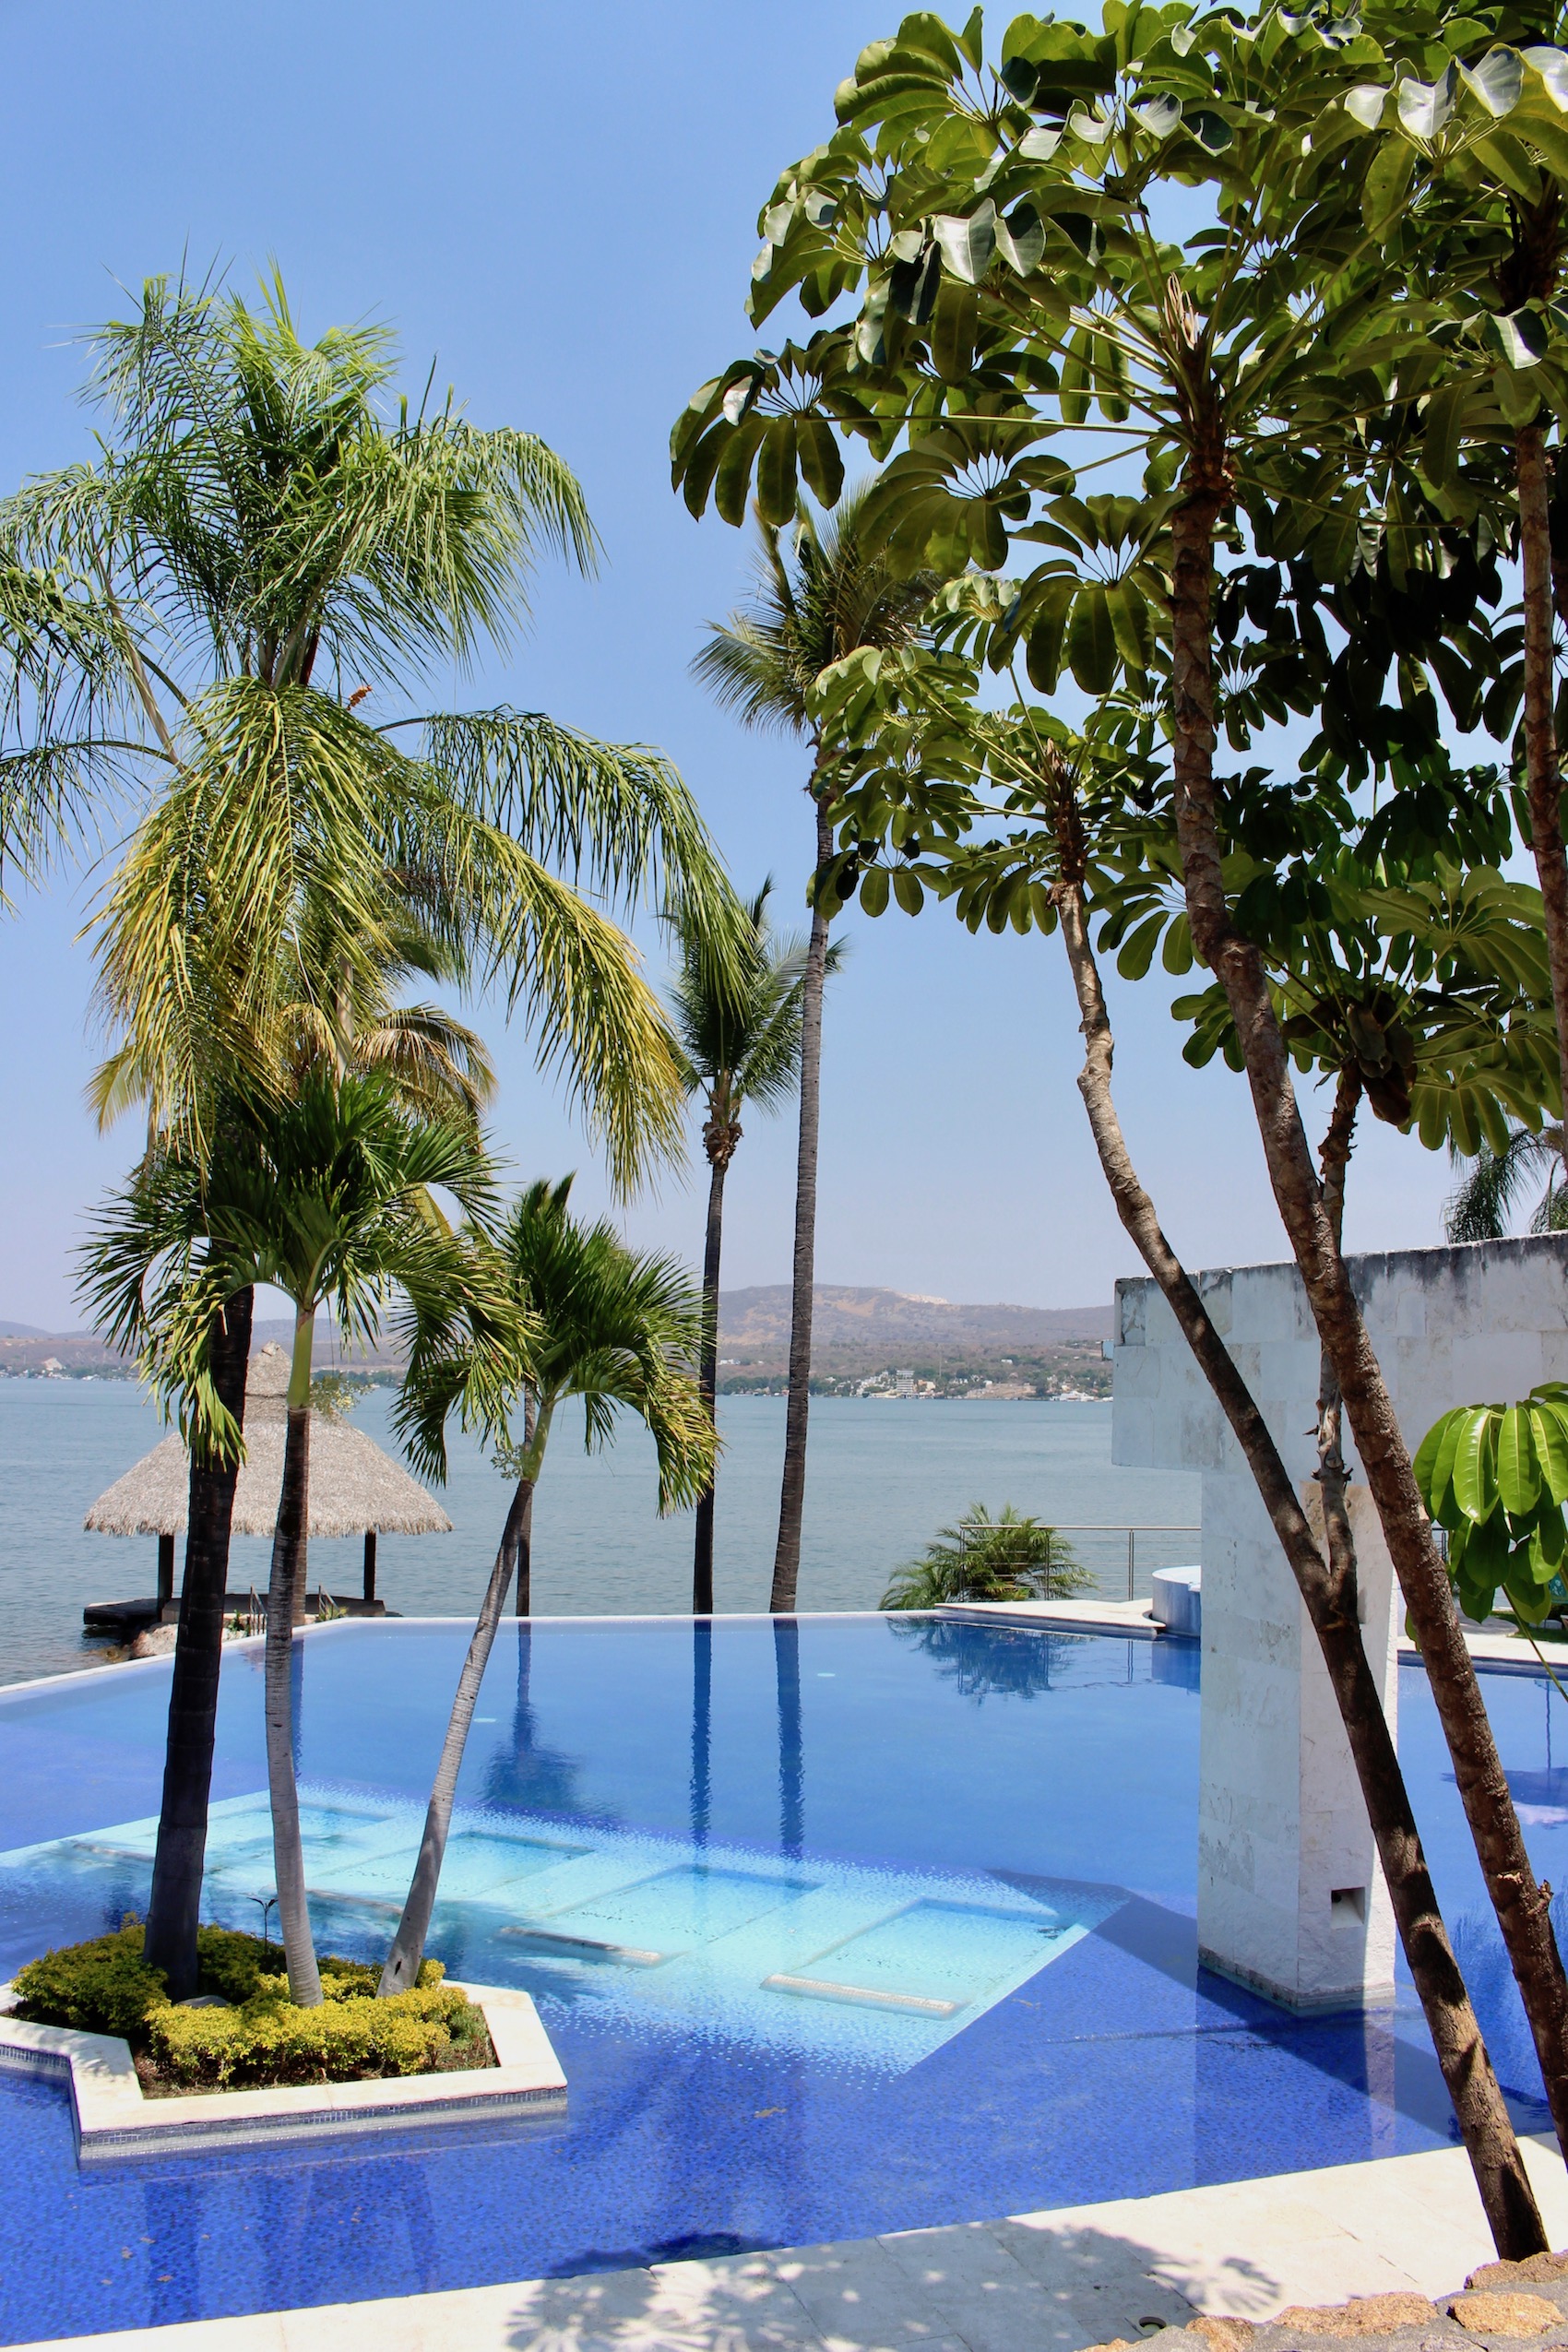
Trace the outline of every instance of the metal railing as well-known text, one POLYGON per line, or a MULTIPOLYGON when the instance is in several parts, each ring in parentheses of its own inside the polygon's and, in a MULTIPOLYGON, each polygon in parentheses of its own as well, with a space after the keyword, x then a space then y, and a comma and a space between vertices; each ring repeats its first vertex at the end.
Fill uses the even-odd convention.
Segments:
MULTIPOLYGON (((1146 1524, 1085 1523, 1075 1525, 1042 1519, 1040 1524, 1051 1527, 1052 1534, 1068 1538, 1077 1536, 1125 1538, 1125 1578, 1127 1601, 1137 1598, 1139 1537, 1200 1536, 1202 1527, 1193 1523, 1149 1523, 1146 1524)), ((973 1541, 1002 1565, 1005 1563, 1005 1548, 998 1542, 998 1529, 994 1525, 972 1530, 973 1541)), ((1103 1594, 1111 1589, 1103 1554, 1111 1547, 1101 1547, 1102 1562, 1084 1558, 1075 1546, 1075 1563, 1094 1574, 1097 1588, 1103 1594)), ((1148 1573, 1158 1567, 1189 1564, 1173 1557, 1150 1562, 1148 1573)), ((1020 1544, 1019 1570, 1032 1565, 1026 1546, 1020 1544)), ((960 1528, 960 1550, 969 1550, 968 1530, 960 1528)), ((1113 1572, 1119 1586, 1120 1569, 1113 1572)), ((1173 1550, 1174 1547, 1161 1546, 1161 1550, 1173 1550)))

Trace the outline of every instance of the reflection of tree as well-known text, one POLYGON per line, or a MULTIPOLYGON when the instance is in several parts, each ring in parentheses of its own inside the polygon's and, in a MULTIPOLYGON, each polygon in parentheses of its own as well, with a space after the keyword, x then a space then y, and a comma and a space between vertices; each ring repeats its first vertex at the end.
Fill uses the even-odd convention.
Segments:
POLYGON ((694 1846, 701 1848, 708 1840, 711 1803, 712 1625, 709 1620, 693 1619, 693 1703, 690 1793, 691 1834, 694 1846))
POLYGON ((526 1621, 517 1623, 517 1677, 510 1748, 498 1746, 486 1769, 483 1798, 487 1803, 520 1810, 576 1815, 584 1810, 576 1783, 581 1761, 540 1744, 536 1718, 530 1699, 532 1627, 526 1621))
POLYGON ((1039 1632, 1022 1632, 943 1620, 916 1620, 890 1615, 886 1621, 894 1638, 922 1650, 932 1659, 940 1678, 956 1681, 960 1694, 979 1704, 992 1696, 1034 1697, 1051 1690, 1063 1662, 1063 1651, 1079 1646, 1076 1638, 1039 1632))
POLYGON ((785 1856, 800 1859, 803 1841, 803 1762, 798 1621, 794 1617, 776 1616, 773 1620, 779 1752, 780 1849, 785 1856))

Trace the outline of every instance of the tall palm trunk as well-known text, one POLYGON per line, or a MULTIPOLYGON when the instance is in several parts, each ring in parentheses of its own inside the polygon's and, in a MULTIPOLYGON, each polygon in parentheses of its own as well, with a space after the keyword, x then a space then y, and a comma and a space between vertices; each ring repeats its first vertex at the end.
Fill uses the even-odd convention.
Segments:
POLYGON ((1443 1564, 1439 1557, 1405 1442, 1325 1211, 1291 1079, 1289 1058, 1257 947, 1232 927, 1226 899, 1211 768, 1215 737, 1211 620, 1213 536, 1229 489, 1222 440, 1216 430, 1199 445, 1186 495, 1173 517, 1172 666, 1176 824, 1194 950, 1222 983, 1241 1043, 1271 1182, 1324 1348, 1329 1356, 1426 1669, 1473 1839, 1529 2022, 1559 2144, 1568 2155, 1568 1987, 1544 1895, 1531 1867, 1443 1564))
MULTIPOLYGON (((517 1538, 516 1593, 516 1613, 520 1619, 531 1615, 531 1533, 535 1479, 529 1479, 517 1538)), ((533 1444, 537 1429, 538 1410, 532 1389, 527 1388, 524 1395, 524 1447, 526 1455, 533 1444)))
POLYGON ((711 1808, 711 1729, 713 1629, 710 1623, 695 1623, 693 1628, 693 1683, 690 1793, 691 1835, 694 1846, 700 1848, 707 1843, 711 1808))
MULTIPOLYGON (((1358 1626, 1353 1554, 1325 1563, 1266 1424, 1186 1272, 1170 1248, 1130 1159, 1111 1094, 1113 1041, 1085 914, 1080 871, 1073 860, 1056 895, 1086 1043, 1079 1085, 1099 1157, 1122 1222, 1164 1296, 1238 1442, 1308 1611, 1338 1705, 1392 1902, 1396 1921, 1498 2251, 1508 2260, 1544 2249, 1545 2235, 1514 2130, 1440 1913, 1396 1752, 1358 1626)), ((1335 1511, 1325 1490, 1325 1518, 1333 1530, 1343 1515, 1342 1486, 1335 1511)))
POLYGON ((319 2004, 322 1995, 308 1913, 294 1763, 291 1675, 296 1594, 303 1592, 306 1571, 309 1500, 310 1407, 309 1395, 315 1307, 296 1313, 294 1348, 288 1395, 283 1476, 269 1573, 265 1660, 266 1740, 279 1915, 291 1997, 302 2007, 319 2004))
POLYGON ((498 1552, 461 1671, 430 1798, 415 1869, 398 1926, 378 1985, 378 1994, 391 1996, 416 1985, 435 1902, 461 1765, 477 1701, 513 1574, 517 1574, 525 1522, 531 1506, 535 1478, 528 1474, 518 1479, 508 1511, 498 1552))
MULTIPOLYGON (((707 1218, 703 1277, 702 1339, 699 1359, 699 1392, 709 1421, 716 1426, 716 1408, 723 1199, 727 1170, 741 1132, 738 1123, 727 1116, 728 1090, 714 1089, 703 1136, 710 1165, 710 1185, 707 1218)), ((694 1558, 693 1614, 710 1615, 714 1607, 713 1562, 716 1475, 707 1484, 696 1505, 694 1558)))
MULTIPOLYGON (((802 990, 801 1093, 786 1432, 779 1525, 769 1605, 773 1612, 790 1613, 796 1607, 805 1481, 813 1323, 817 1165, 820 1119, 820 1039, 829 921, 814 890, 811 928, 802 990)), ((821 876, 833 853, 833 831, 826 802, 814 777, 812 789, 816 826, 816 876, 821 876)))
MULTIPOLYGON (((232 1510, 239 1466, 213 1463, 195 1445, 191 1456, 185 1560, 170 1699, 164 1775, 145 1946, 147 1963, 165 1971, 171 1998, 181 2002, 197 1991, 196 1942, 220 1681, 232 1510)), ((215 1319, 211 1352, 213 1382, 220 1400, 243 1429, 255 1292, 248 1288, 235 1295, 215 1319)))

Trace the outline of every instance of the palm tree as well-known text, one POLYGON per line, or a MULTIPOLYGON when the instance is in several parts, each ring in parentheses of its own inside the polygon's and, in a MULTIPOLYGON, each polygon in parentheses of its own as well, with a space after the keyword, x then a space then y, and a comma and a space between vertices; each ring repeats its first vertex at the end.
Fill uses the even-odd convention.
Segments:
MULTIPOLYGON (((747 1103, 770 1111, 785 1101, 800 1073, 806 955, 797 941, 774 941, 766 911, 771 878, 749 903, 736 907, 732 932, 741 944, 738 956, 718 957, 708 935, 688 917, 677 925, 679 962, 669 991, 673 1024, 683 1055, 687 1093, 704 1099, 703 1140, 710 1170, 703 1277, 703 1327, 698 1381, 706 1410, 715 1418, 723 1200, 727 1171, 742 1132, 739 1115, 747 1103)), ((696 1503, 693 1613, 705 1616, 713 1610, 714 1486, 710 1484, 696 1503)), ((828 949, 826 969, 836 969, 843 950, 837 944, 828 949)))
POLYGON ((956 1601, 1003 1601, 1065 1598, 1094 1587, 1096 1580, 1055 1528, 1033 1517, 1021 1515, 1007 1503, 994 1521, 984 1504, 976 1503, 953 1527, 944 1527, 923 1556, 897 1571, 879 1604, 884 1610, 926 1610, 956 1601))
POLYGON ((557 1409, 571 1396, 584 1400, 588 1448, 605 1443, 623 1408, 645 1420, 657 1449, 660 1514, 692 1503, 711 1481, 715 1442, 712 1422, 688 1368, 701 1340, 701 1301, 688 1276, 671 1257, 631 1251, 607 1222, 581 1225, 569 1213, 570 1178, 537 1182, 519 1195, 493 1244, 474 1243, 489 1272, 470 1290, 460 1316, 438 1313, 416 1333, 397 1420, 410 1455, 432 1476, 445 1474, 445 1424, 451 1412, 501 1442, 496 1459, 516 1480, 498 1552, 458 1682, 408 1898, 379 1987, 386 1994, 416 1983, 435 1899, 467 1737, 509 1586, 516 1574, 527 1606, 532 1501, 557 1409), (516 1448, 506 1441, 507 1412, 526 1387, 534 1404, 531 1433, 516 1448))
POLYGON ((591 570, 597 545, 576 477, 538 437, 506 428, 479 432, 454 409, 383 418, 395 357, 384 328, 336 329, 306 345, 276 279, 256 309, 219 290, 149 280, 136 315, 97 330, 91 393, 109 419, 98 460, 33 480, 0 505, 0 714, 14 740, 0 754, 0 822, 25 846, 102 796, 134 790, 148 803, 94 916, 101 1010, 120 1040, 115 1103, 144 1097, 154 1123, 203 1134, 203 1066, 272 1085, 303 1005, 328 1022, 344 993, 388 970, 411 893, 433 909, 433 927, 529 1018, 543 1065, 559 1072, 605 1141, 618 1182, 678 1150, 682 1093, 673 1041, 626 937, 574 884, 620 904, 650 891, 722 920, 718 864, 688 792, 665 760, 644 747, 607 744, 516 709, 405 717, 425 676, 470 661, 486 640, 505 649, 527 613, 529 572, 543 550, 591 570), (391 706, 379 726, 360 708, 391 706))
MULTIPOLYGON (((1549 1123, 1537 1130, 1514 1125, 1501 1152, 1483 1143, 1443 1212, 1444 1230, 1451 1244, 1503 1238, 1509 1218, 1522 1188, 1545 1177, 1545 1189, 1531 1216, 1530 1231, 1541 1234, 1568 1229, 1568 1194, 1562 1183, 1565 1147, 1562 1125, 1549 1123)), ((1461 1154, 1453 1153, 1456 1166, 1467 1165, 1461 1154)))
POLYGON ((328 1065, 316 1065, 291 1099, 258 1103, 232 1097, 223 1107, 220 1144, 205 1160, 178 1142, 157 1146, 100 1219, 89 1259, 93 1293, 117 1332, 139 1337, 155 1385, 182 1394, 196 1434, 233 1460, 240 1437, 210 1391, 211 1331, 220 1312, 236 1294, 270 1282, 288 1295, 295 1311, 282 1480, 267 1599, 266 1735, 279 1919, 292 1999, 307 2006, 322 1999, 306 1901, 294 1773, 290 1673, 294 1627, 303 1614, 309 1507, 310 1396, 315 1313, 329 1303, 346 1340, 374 1334, 395 1285, 425 1317, 450 1313, 471 1272, 430 1191, 447 1189, 473 1218, 489 1212, 492 1177, 476 1133, 467 1123, 419 1122, 402 1107, 385 1077, 341 1076, 328 1065))
MULTIPOLYGON (((534 435, 474 430, 454 410, 382 418, 394 357, 383 330, 336 330, 306 345, 275 280, 257 311, 220 291, 152 279, 135 315, 100 330, 90 391, 107 416, 98 460, 34 481, 0 505, 0 859, 29 874, 114 794, 135 793, 146 811, 96 911, 99 1008, 115 1046, 93 1089, 101 1120, 145 1102, 151 1134, 212 1158, 216 1105, 236 1083, 280 1094, 322 1053, 345 1071, 381 1068, 426 1110, 464 1098, 473 1117, 491 1083, 479 1040, 435 1007, 396 1002, 407 980, 500 984, 605 1142, 621 1185, 678 1145, 683 1088, 673 1040, 628 941, 572 884, 618 904, 647 891, 678 906, 723 908, 718 867, 690 797, 668 763, 640 746, 602 744, 537 714, 508 710, 403 719, 425 674, 468 662, 486 639, 504 645, 526 613, 529 570, 542 551, 590 568, 596 545, 576 478, 534 435), (374 691, 393 714, 375 727, 359 707, 374 691)), ((233 1466, 197 1435, 148 1949, 178 1994, 192 1992, 233 1466)), ((232 1431, 243 1415, 244 1357, 229 1343, 250 1301, 235 1295, 209 1334, 211 1396, 232 1431)))
POLYGON ((844 498, 831 517, 817 522, 802 508, 787 546, 778 529, 758 519, 763 550, 753 602, 723 624, 710 624, 708 640, 693 661, 694 671, 746 726, 787 731, 809 746, 813 761, 805 787, 815 819, 811 926, 802 986, 801 1094, 785 1456, 770 1610, 790 1613, 796 1605, 804 1491, 814 1269, 814 1233, 820 1108, 821 1024, 829 915, 814 885, 833 856, 832 778, 813 705, 814 691, 826 670, 858 649, 898 647, 916 640, 933 584, 923 576, 896 579, 883 558, 863 543, 863 491, 844 498))

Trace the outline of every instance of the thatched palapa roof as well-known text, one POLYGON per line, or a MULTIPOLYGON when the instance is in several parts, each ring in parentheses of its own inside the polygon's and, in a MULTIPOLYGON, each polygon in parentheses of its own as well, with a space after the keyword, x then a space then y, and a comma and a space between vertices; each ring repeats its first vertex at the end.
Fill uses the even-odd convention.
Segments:
MULTIPOLYGON (((451 1522, 434 1499, 362 1431, 318 1409, 311 1415, 309 1536, 316 1538, 364 1532, 412 1534, 451 1531, 451 1522)), ((251 1360, 247 1379, 244 1429, 246 1457, 238 1479, 232 1526, 234 1535, 272 1536, 282 1482, 289 1358, 281 1348, 269 1344, 251 1360)), ((83 1520, 86 1529, 123 1536, 180 1534, 186 1526, 189 1467, 184 1441, 172 1433, 99 1497, 83 1520)))

